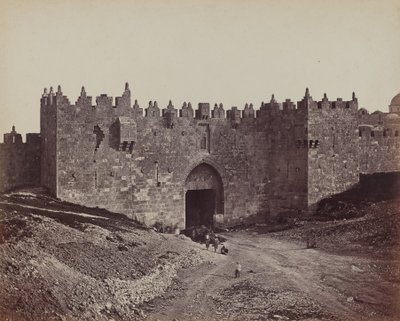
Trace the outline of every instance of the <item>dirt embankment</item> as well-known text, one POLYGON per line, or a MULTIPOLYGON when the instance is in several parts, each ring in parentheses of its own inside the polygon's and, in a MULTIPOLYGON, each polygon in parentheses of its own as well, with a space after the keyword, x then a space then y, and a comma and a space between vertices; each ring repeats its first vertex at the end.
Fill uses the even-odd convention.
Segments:
POLYGON ((141 319, 145 316, 138 305, 163 293, 171 283, 178 270, 195 265, 202 261, 197 244, 181 236, 159 234, 123 216, 98 209, 91 209, 60 202, 45 196, 28 193, 21 193, 1 197, 0 202, 0 320, 132 320, 141 319))

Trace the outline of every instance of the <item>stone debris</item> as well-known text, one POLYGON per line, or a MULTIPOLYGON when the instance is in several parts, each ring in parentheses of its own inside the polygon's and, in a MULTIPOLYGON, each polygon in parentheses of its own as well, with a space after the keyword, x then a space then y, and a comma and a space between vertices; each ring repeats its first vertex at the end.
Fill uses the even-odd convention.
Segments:
POLYGON ((312 317, 324 318, 328 319, 332 317, 324 312, 322 307, 302 293, 291 290, 282 291, 282 289, 274 288, 268 288, 263 285, 258 284, 251 280, 245 280, 225 289, 216 296, 212 298, 218 313, 224 316, 224 319, 233 320, 300 320, 312 317))

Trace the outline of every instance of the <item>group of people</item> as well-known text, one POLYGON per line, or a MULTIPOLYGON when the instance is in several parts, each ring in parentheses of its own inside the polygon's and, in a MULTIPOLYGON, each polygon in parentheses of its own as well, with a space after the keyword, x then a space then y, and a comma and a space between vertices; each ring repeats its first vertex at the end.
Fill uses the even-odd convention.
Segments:
POLYGON ((219 245, 221 245, 221 254, 222 254, 226 255, 228 252, 228 250, 223 243, 220 243, 220 241, 217 235, 216 236, 212 230, 211 233, 206 233, 205 236, 205 244, 208 251, 209 248, 211 244, 214 248, 214 252, 217 252, 218 250, 219 245))
MULTIPOLYGON (((205 240, 206 249, 208 250, 211 244, 214 248, 214 252, 217 252, 218 250, 219 245, 221 244, 221 254, 226 255, 228 254, 228 250, 226 246, 222 243, 220 243, 220 241, 217 235, 216 236, 212 230, 210 233, 206 233, 204 242, 205 240)), ((242 268, 240 262, 236 262, 235 274, 235 278, 239 278, 241 274, 241 270, 242 268)))

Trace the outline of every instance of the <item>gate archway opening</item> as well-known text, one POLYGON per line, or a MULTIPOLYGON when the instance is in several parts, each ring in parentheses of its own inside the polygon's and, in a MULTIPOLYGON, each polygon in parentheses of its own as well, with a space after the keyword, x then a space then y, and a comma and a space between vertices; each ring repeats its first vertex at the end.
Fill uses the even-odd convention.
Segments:
POLYGON ((224 214, 224 198, 223 183, 220 175, 216 169, 210 165, 205 163, 201 163, 192 170, 186 179, 185 184, 185 228, 204 225, 211 228, 214 224, 214 214, 224 214))

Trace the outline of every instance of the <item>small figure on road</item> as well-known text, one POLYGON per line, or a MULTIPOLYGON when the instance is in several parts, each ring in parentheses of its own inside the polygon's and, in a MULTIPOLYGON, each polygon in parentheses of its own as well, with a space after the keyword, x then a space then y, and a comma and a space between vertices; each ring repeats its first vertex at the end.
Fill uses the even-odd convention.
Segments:
POLYGON ((217 235, 214 240, 213 247, 214 245, 214 252, 217 252, 219 244, 219 240, 217 235))
POLYGON ((205 242, 206 248, 208 251, 210 244, 210 237, 209 233, 206 233, 205 236, 205 242))
POLYGON ((214 231, 212 230, 211 229, 210 236, 211 242, 213 243, 216 236, 215 235, 214 231))
POLYGON ((235 278, 239 278, 241 273, 241 269, 242 269, 240 262, 238 262, 236 263, 235 278))
POLYGON ((228 251, 228 250, 223 243, 221 249, 221 254, 226 255, 227 255, 228 251))
POLYGON ((315 232, 312 228, 308 233, 306 241, 306 248, 308 249, 312 248, 316 248, 316 239, 315 232))

